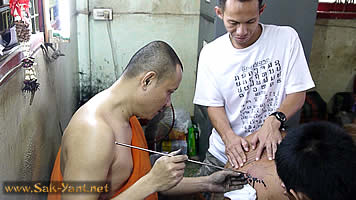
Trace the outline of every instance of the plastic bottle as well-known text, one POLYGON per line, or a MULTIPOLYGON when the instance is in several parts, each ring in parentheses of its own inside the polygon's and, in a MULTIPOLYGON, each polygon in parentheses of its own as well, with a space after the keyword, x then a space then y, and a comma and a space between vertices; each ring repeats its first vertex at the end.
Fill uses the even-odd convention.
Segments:
POLYGON ((195 137, 194 128, 192 127, 191 126, 188 130, 188 155, 191 156, 196 156, 196 150, 195 141, 195 137))

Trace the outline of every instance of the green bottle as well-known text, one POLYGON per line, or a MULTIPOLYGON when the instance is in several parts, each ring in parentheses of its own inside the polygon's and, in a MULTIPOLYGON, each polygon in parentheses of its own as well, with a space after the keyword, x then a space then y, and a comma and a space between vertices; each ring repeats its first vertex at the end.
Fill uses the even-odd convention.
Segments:
POLYGON ((196 150, 195 137, 194 128, 192 127, 191 126, 188 130, 188 155, 191 156, 196 156, 196 150))

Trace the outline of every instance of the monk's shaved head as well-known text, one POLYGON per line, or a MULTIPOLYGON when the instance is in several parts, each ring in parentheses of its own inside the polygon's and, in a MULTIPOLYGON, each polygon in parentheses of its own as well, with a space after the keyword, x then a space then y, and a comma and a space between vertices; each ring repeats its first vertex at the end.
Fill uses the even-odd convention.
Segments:
POLYGON ((156 72, 158 80, 169 78, 173 74, 171 73, 176 73, 176 68, 179 64, 183 72, 183 67, 181 62, 179 58, 171 46, 166 43, 162 41, 154 41, 139 49, 134 55, 131 59, 123 72, 123 76, 128 79, 136 77, 141 74, 147 72, 152 71, 156 72))

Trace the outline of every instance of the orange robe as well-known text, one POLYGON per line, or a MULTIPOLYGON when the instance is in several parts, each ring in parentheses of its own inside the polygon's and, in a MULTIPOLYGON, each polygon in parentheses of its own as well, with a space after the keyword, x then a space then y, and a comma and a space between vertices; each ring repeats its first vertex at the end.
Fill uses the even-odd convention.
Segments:
MULTIPOLYGON (((115 193, 111 198, 115 197, 124 191, 132 185, 143 176, 147 174, 150 171, 151 167, 149 156, 150 153, 139 150, 133 149, 131 150, 133 162, 133 169, 131 174, 126 183, 117 191, 115 193)), ((147 148, 147 143, 141 126, 139 122, 135 116, 130 118, 130 123, 132 131, 132 140, 131 145, 138 146, 138 147, 147 148)), ((51 176, 51 182, 56 181, 61 182, 63 181, 63 177, 61 173, 60 166, 60 157, 61 147, 58 152, 51 176)), ((49 193, 48 200, 61 200, 61 193, 49 193)), ((158 198, 157 193, 154 193, 145 198, 145 200, 157 200, 158 198)))

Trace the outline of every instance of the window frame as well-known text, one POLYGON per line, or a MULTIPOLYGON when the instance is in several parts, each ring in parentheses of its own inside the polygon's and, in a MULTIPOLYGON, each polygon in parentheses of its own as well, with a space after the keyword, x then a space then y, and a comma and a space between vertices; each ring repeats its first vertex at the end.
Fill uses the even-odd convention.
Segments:
POLYGON ((332 19, 356 19, 356 4, 348 3, 328 3, 320 2, 318 5, 317 14, 317 18, 332 19))
POLYGON ((0 34, 1 34, 7 30, 13 25, 14 19, 12 15, 11 16, 11 11, 9 5, 5 4, 0 6, 0 34))

